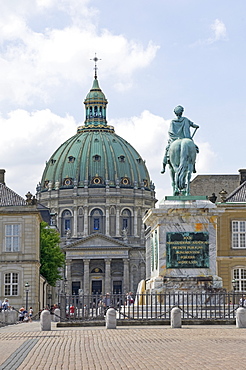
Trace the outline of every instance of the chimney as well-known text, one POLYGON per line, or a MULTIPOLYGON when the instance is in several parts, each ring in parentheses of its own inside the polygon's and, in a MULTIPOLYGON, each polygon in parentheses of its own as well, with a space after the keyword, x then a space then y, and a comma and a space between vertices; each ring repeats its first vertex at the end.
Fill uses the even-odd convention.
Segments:
POLYGON ((244 182, 246 181, 246 169, 239 169, 239 181, 240 185, 244 182))
POLYGON ((0 184, 1 182, 4 186, 5 184, 5 172, 7 172, 3 169, 0 169, 0 184))

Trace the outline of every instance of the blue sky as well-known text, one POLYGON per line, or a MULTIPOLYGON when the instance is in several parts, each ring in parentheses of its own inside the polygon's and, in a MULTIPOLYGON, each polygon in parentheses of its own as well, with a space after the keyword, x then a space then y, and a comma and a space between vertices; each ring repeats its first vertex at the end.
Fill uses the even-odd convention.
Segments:
POLYGON ((130 1, 102 0, 12 0, 8 2, 0 0, 1 9, 0 30, 0 123, 1 127, 0 146, 0 167, 6 169, 6 184, 22 196, 28 191, 35 192, 36 185, 40 180, 46 162, 58 146, 76 132, 76 127, 84 122, 83 101, 93 82, 93 62, 89 60, 94 57, 95 51, 102 60, 98 62, 99 83, 108 100, 108 122, 115 127, 116 133, 128 140, 139 152, 146 161, 151 177, 156 185, 158 199, 171 194, 169 173, 161 176, 160 172, 170 118, 174 118, 173 109, 178 103, 185 107, 184 115, 201 126, 194 138, 200 149, 197 161, 197 174, 220 173, 237 173, 239 168, 245 168, 245 119, 242 111, 246 100, 245 85, 246 5, 245 0, 230 1, 226 0, 134 0, 130 1))

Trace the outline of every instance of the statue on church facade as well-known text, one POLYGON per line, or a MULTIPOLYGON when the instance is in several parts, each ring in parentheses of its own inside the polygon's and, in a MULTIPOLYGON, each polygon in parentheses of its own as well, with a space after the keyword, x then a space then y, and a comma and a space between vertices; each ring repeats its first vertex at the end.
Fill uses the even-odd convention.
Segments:
POLYGON ((188 118, 182 116, 184 108, 179 105, 173 110, 177 117, 177 118, 171 121, 168 133, 169 137, 168 144, 166 148, 163 163, 163 168, 161 173, 165 173, 165 168, 167 164, 169 164, 171 175, 173 190, 173 195, 190 195, 190 181, 192 172, 196 172, 195 166, 196 154, 200 151, 193 141, 193 137, 199 126, 190 121, 188 118), (191 137, 190 128, 191 127, 196 129, 191 137))

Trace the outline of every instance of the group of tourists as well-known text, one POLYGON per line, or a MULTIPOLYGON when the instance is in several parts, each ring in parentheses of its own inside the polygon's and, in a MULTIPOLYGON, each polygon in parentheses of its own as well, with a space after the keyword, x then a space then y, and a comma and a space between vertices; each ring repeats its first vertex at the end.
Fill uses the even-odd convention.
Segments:
POLYGON ((31 306, 28 311, 27 309, 26 309, 22 306, 19 310, 19 321, 22 322, 32 322, 33 312, 33 310, 31 306))
POLYGON ((108 293, 104 296, 101 302, 104 309, 104 313, 105 315, 108 308, 117 306, 118 307, 122 305, 123 304, 129 306, 133 305, 134 303, 134 297, 132 292, 128 292, 130 293, 126 293, 125 297, 125 301, 124 299, 124 295, 123 297, 120 295, 114 295, 112 296, 108 293))
POLYGON ((9 310, 11 307, 9 303, 9 301, 6 297, 3 302, 0 298, 0 311, 4 310, 2 311, 9 310))

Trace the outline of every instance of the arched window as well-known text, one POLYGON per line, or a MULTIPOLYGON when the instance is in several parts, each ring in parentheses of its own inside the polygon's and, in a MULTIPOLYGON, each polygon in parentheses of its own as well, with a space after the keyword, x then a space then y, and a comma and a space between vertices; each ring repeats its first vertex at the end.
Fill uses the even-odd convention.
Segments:
POLYGON ((71 235, 72 231, 72 215, 70 211, 68 210, 64 210, 62 214, 62 236, 71 235))
POLYGON ((102 233, 103 231, 103 212, 99 209, 95 209, 91 212, 90 223, 91 229, 91 233, 102 233))
POLYGON ((235 283, 235 291, 246 291, 246 267, 244 268, 237 268, 233 270, 233 276, 235 283))
POLYGON ((130 235, 132 234, 131 219, 131 213, 128 209, 124 209, 122 212, 121 219, 122 226, 121 224, 122 231, 123 230, 127 230, 127 234, 130 235))

